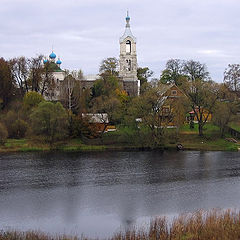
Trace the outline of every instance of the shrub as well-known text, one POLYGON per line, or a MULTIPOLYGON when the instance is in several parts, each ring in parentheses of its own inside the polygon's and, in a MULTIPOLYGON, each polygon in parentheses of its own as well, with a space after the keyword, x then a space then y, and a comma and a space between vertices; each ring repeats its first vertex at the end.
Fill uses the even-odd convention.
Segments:
POLYGON ((96 131, 93 130, 95 129, 92 129, 89 123, 89 119, 87 118, 82 118, 82 116, 81 115, 75 116, 77 115, 73 115, 72 114, 71 119, 69 126, 70 128, 69 130, 70 136, 76 137, 80 137, 84 136, 86 137, 97 136, 96 131))
POLYGON ((14 136, 12 129, 12 127, 17 118, 17 113, 11 110, 7 112, 3 119, 3 121, 6 127, 8 132, 8 136, 11 138, 15 137, 14 136))
POLYGON ((48 142, 51 146, 56 140, 60 140, 67 136, 68 128, 68 117, 66 111, 63 107, 59 102, 55 104, 51 102, 42 102, 37 106, 39 107, 35 108, 30 116, 32 127, 33 133, 37 135, 38 136, 42 136, 44 137, 46 142, 48 142))
POLYGON ((44 101, 44 99, 42 95, 38 93, 33 91, 34 92, 27 92, 24 97, 23 102, 23 106, 26 111, 28 111, 35 107, 37 107, 39 103, 44 101))
POLYGON ((11 131, 12 129, 12 136, 15 138, 21 138, 25 137, 26 132, 28 128, 28 124, 24 121, 20 119, 18 120, 17 120, 13 123, 12 127, 11 131))
POLYGON ((6 142, 8 135, 8 133, 6 128, 1 122, 0 124, 0 145, 2 145, 6 142))
POLYGON ((15 112, 11 110, 9 111, 8 111, 6 115, 3 119, 5 125, 7 129, 9 138, 22 138, 24 137, 26 132, 28 128, 28 124, 23 120, 22 119, 18 119, 18 114, 15 112))

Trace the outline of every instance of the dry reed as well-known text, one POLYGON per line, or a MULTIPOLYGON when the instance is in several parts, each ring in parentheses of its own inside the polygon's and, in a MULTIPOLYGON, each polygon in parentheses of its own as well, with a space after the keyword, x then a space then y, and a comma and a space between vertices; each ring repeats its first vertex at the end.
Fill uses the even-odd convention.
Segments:
MULTIPOLYGON (((192 214, 182 215, 170 222, 169 223, 165 217, 156 218, 152 220, 149 227, 147 228, 139 230, 134 229, 126 232, 120 232, 109 238, 111 240, 240 240, 240 212, 232 210, 221 211, 219 210, 212 210, 210 211, 199 211, 192 214)), ((89 238, 79 237, 81 238, 62 236, 50 236, 46 234, 37 232, 28 232, 6 231, 0 231, 0 240, 75 240, 79 239, 84 240, 89 240, 89 238)))

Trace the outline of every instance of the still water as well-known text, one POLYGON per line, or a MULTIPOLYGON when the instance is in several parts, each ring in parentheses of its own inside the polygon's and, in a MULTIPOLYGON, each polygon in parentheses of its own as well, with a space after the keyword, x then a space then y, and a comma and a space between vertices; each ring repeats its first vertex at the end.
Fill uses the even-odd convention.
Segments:
POLYGON ((240 152, 189 152, 118 152, 72 153, 42 153, 4 154, 0 155, 0 229, 39 230, 50 233, 83 234, 92 237, 106 237, 117 231, 122 230, 137 224, 148 222, 151 217, 162 215, 172 216, 181 213, 191 212, 198 209, 225 208, 240 208, 240 152))

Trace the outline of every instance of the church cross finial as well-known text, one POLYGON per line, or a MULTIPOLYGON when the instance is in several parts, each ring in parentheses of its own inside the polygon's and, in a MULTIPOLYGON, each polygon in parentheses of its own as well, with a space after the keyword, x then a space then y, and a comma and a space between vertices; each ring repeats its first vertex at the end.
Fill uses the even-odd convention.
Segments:
POLYGON ((130 23, 129 11, 127 10, 126 23, 126 27, 129 28, 130 28, 130 24, 129 21, 130 23))

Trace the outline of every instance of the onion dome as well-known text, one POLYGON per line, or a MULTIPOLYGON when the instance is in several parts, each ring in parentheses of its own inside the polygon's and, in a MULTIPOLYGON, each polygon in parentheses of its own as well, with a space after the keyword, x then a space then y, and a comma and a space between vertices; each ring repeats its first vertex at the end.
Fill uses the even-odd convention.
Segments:
POLYGON ((59 57, 56 63, 56 64, 60 65, 62 62, 59 57))
POLYGON ((44 59, 43 62, 45 64, 49 61, 46 59, 44 59))
POLYGON ((56 57, 56 55, 53 51, 49 56, 50 59, 55 59, 56 57))

